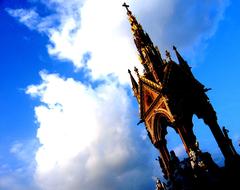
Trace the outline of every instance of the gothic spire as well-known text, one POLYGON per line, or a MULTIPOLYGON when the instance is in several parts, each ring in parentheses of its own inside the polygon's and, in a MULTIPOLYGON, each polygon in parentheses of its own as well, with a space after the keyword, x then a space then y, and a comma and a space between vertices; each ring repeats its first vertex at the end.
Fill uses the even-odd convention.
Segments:
POLYGON ((170 62, 171 61, 172 61, 170 52, 166 50, 165 52, 166 56, 170 62))
POLYGON ((147 33, 146 34, 142 28, 141 24, 139 24, 135 17, 129 9, 129 4, 128 6, 125 2, 122 6, 126 8, 129 22, 130 22, 132 32, 135 44, 139 53, 139 55, 141 63, 144 67, 146 76, 154 81, 158 83, 160 83, 162 77, 161 74, 162 76, 161 70, 162 72, 163 62, 160 53, 157 47, 154 46, 150 38, 147 33))
POLYGON ((147 34, 146 35, 142 28, 142 27, 138 22, 135 17, 129 9, 129 5, 128 5, 125 3, 122 5, 126 8, 129 22, 130 22, 132 32, 134 37, 134 41, 138 49, 139 53, 141 53, 141 48, 145 46, 146 44, 146 37, 148 37, 148 41, 147 42, 151 44, 153 43, 151 41, 147 34))

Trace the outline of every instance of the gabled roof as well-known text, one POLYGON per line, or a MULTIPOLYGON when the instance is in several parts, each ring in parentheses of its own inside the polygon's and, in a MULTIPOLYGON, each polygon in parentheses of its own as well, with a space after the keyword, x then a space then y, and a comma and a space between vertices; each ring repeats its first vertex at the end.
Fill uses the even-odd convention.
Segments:
POLYGON ((157 103, 161 96, 161 92, 162 86, 145 78, 144 76, 143 76, 139 78, 139 84, 140 100, 139 105, 140 103, 140 117, 143 121, 146 116, 152 109, 156 103, 157 103))

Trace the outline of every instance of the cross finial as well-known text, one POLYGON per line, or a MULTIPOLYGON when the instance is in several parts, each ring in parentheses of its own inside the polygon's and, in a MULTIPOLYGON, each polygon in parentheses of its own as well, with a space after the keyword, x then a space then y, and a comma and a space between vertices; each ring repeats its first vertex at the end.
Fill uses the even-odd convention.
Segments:
POLYGON ((124 2, 122 6, 125 7, 128 12, 130 10, 128 9, 129 7, 129 5, 128 5, 124 2))

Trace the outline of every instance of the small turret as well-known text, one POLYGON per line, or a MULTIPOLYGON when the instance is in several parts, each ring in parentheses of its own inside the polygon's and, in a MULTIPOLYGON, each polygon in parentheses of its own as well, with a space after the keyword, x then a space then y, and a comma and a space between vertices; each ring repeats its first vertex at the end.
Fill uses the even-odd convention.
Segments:
POLYGON ((170 52, 166 50, 165 52, 166 56, 166 57, 170 63, 172 61, 170 52))

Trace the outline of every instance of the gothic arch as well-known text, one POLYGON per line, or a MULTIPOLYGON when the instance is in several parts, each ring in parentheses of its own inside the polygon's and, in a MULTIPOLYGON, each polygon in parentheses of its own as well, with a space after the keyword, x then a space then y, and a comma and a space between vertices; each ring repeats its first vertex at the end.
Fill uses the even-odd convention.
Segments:
POLYGON ((154 142, 154 146, 159 150, 160 154, 159 160, 160 159, 162 163, 163 174, 164 172, 165 176, 168 176, 169 178, 170 174, 170 165, 169 167, 170 156, 169 151, 167 147, 167 142, 165 138, 165 137, 167 133, 167 127, 170 126, 170 120, 165 114, 161 113, 155 113, 153 117, 153 130, 154 142))
POLYGON ((154 137, 157 142, 164 141, 165 139, 165 137, 167 133, 167 127, 170 126, 170 122, 171 123, 169 118, 165 113, 161 112, 163 113, 160 113, 159 112, 154 115, 153 124, 153 133, 154 137))

